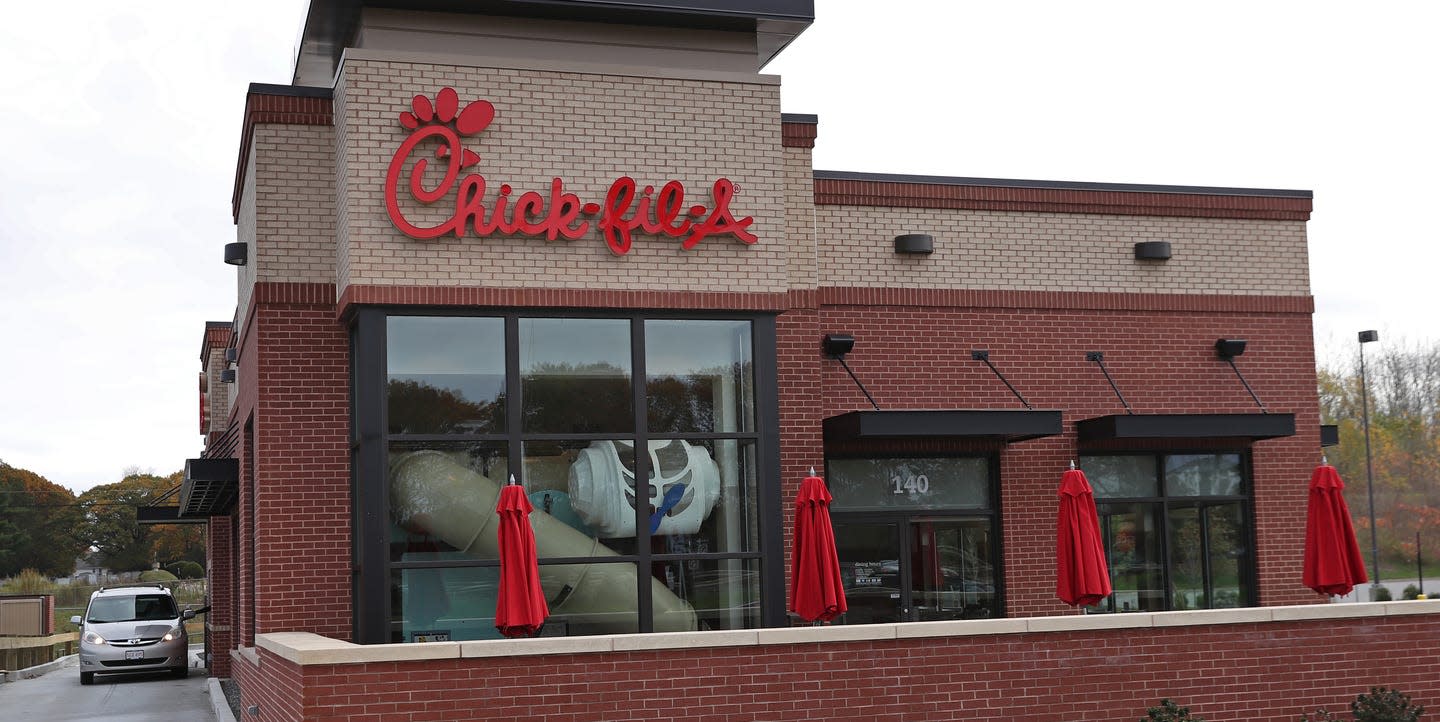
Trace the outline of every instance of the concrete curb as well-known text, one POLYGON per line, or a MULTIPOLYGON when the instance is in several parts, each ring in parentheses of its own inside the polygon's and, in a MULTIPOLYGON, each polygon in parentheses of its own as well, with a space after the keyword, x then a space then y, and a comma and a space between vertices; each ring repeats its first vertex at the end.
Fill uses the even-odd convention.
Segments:
POLYGON ((233 714, 220 684, 220 679, 216 677, 209 677, 207 681, 207 689, 217 722, 238 722, 233 714))
POLYGON ((6 672, 0 675, 0 682, 8 682, 35 678, 60 668, 70 662, 77 660, 78 655, 71 655, 64 656, 50 662, 21 670, 6 672))

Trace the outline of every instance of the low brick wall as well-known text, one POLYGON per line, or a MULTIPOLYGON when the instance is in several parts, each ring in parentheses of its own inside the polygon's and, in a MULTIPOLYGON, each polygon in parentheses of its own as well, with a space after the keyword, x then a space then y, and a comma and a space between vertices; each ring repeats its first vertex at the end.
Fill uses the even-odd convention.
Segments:
POLYGON ((525 720, 549 722, 843 720, 933 720, 1066 722, 1138 720, 1163 697, 1173 698, 1212 722, 1297 719, 1321 706, 1338 711, 1373 684, 1399 688, 1427 706, 1440 706, 1440 600, 1095 616, 1082 616, 549 639, 359 646, 306 633, 260 634, 257 650, 237 656, 245 705, 259 704, 259 719, 322 722, 373 720, 525 720))

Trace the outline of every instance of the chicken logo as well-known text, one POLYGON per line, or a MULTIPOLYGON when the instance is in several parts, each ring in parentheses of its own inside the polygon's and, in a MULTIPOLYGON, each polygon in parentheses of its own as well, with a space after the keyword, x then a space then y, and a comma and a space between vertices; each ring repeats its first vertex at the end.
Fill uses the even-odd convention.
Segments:
POLYGON ((489 101, 477 100, 460 109, 457 91, 448 87, 439 90, 433 102, 424 95, 413 96, 410 109, 399 114, 399 123, 411 131, 391 159, 384 182, 385 201, 391 222, 404 234, 423 241, 449 234, 461 239, 470 231, 478 238, 497 234, 543 236, 547 241, 580 239, 597 227, 611 252, 621 256, 629 252, 636 231, 679 239, 683 249, 691 249, 708 236, 729 236, 749 245, 758 238, 747 230, 754 218, 734 219, 729 206, 739 190, 728 178, 717 178, 712 187, 713 205, 686 205, 686 189, 680 181, 670 180, 658 189, 649 184, 642 188, 629 176, 618 178, 610 186, 602 203, 584 202, 557 177, 551 180, 548 195, 531 190, 515 196, 511 184, 501 183, 493 200, 486 200, 489 181, 479 173, 464 173, 480 163, 482 156, 464 146, 463 138, 478 135, 494 121, 497 111, 489 101), (403 184, 415 200, 428 206, 452 196, 454 211, 449 218, 433 225, 420 225, 407 218, 401 204, 400 189, 403 184), (432 171, 430 158, 423 157, 422 146, 434 146, 433 156, 443 167, 432 171), (425 185, 426 171, 440 178, 432 188, 425 185))

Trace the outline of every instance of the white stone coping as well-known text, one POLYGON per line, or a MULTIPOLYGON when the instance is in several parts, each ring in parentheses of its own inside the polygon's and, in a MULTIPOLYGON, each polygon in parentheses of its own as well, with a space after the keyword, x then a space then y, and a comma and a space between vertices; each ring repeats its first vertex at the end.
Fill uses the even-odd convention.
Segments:
POLYGON ((735 647, 1014 634, 1286 622, 1440 614, 1440 600, 1306 605, 1207 610, 899 623, 864 625, 841 625, 714 631, 393 644, 359 645, 306 632, 282 632, 257 635, 257 647, 302 666, 496 657, 532 656, 700 648, 735 647))
POLYGON ((500 56, 464 55, 450 53, 388 50, 348 47, 342 53, 341 66, 348 60, 444 65, 468 67, 544 71, 596 75, 607 75, 674 80, 693 80, 776 86, 781 84, 781 76, 771 74, 675 67, 667 68, 613 64, 500 56))

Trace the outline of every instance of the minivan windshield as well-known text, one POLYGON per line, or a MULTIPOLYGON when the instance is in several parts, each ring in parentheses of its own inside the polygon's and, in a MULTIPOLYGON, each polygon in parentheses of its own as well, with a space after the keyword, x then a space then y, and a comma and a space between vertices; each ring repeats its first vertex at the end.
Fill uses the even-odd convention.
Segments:
POLYGON ((96 598, 91 602, 87 617, 89 623, 125 622, 130 621, 157 621, 173 620, 179 617, 172 596, 152 593, 129 596, 112 596, 96 598))

